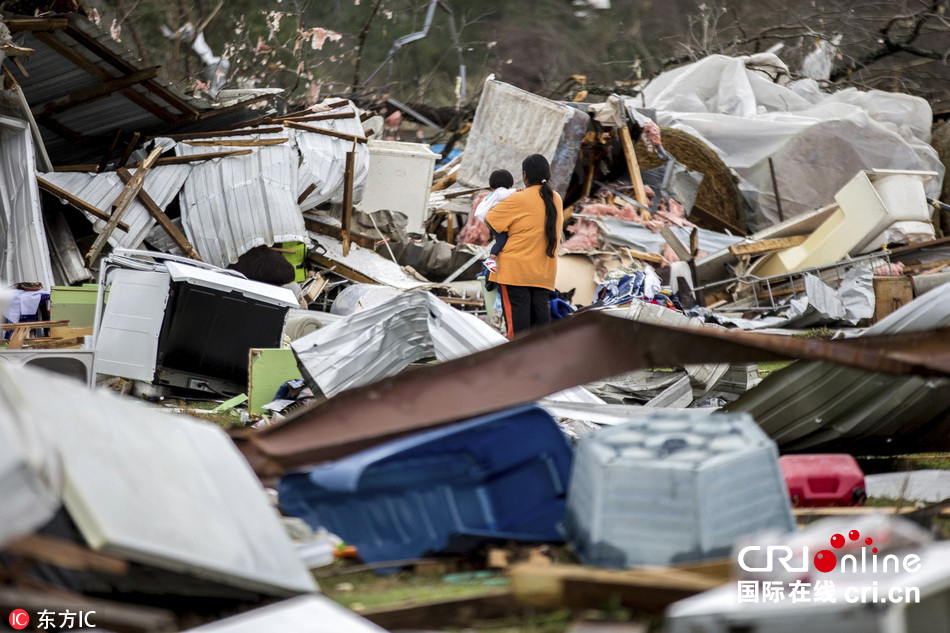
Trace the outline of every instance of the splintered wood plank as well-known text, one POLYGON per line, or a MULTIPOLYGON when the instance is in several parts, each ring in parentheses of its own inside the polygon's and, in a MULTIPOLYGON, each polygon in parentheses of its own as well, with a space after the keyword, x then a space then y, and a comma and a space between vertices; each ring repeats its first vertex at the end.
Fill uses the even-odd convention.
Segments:
POLYGON ((91 264, 100 255, 108 240, 116 228, 122 216, 134 200, 144 184, 144 180, 147 173, 155 163, 165 148, 157 146, 149 155, 130 180, 126 184, 123 190, 113 203, 112 208, 113 210, 109 221, 96 239, 86 256, 86 260, 91 264))
POLYGON ((729 252, 734 256, 739 257, 745 255, 754 256, 786 249, 802 244, 809 236, 802 235, 783 238, 764 239, 755 242, 747 243, 742 242, 729 246, 729 252))

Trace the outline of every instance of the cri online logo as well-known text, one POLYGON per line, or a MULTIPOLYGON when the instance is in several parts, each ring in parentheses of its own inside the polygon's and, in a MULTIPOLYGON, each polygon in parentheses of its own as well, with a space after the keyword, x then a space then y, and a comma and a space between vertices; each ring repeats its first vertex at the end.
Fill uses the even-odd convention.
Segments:
MULTIPOLYGON (((790 546, 768 546, 766 564, 762 567, 751 567, 745 561, 745 556, 750 552, 763 550, 761 546, 748 546, 739 551, 738 562, 743 570, 750 572, 771 572, 773 568, 773 558, 782 564, 787 572, 808 572, 808 546, 801 547, 801 567, 793 567, 790 563, 795 557, 795 553, 790 546)), ((872 550, 870 570, 867 563, 866 548, 862 548, 859 565, 858 558, 851 554, 843 556, 840 571, 848 573, 848 562, 852 573, 878 570, 878 550, 875 546, 872 550)), ((884 556, 882 572, 888 572, 889 563, 893 562, 893 572, 899 572, 901 564, 906 572, 915 572, 919 570, 920 557, 913 555, 905 556, 902 564, 896 555, 884 556)), ((823 573, 828 573, 835 569, 838 564, 838 559, 834 551, 825 549, 818 552, 813 558, 814 568, 823 573)), ((831 547, 837 550, 843 548, 847 541, 842 534, 834 534, 830 540, 831 547)), ((851 530, 848 534, 848 540, 856 542, 860 539, 860 533, 856 530, 851 530)), ((863 542, 868 546, 873 545, 873 538, 867 537, 863 542)))
MULTIPOLYGON (((833 551, 829 550, 821 550, 814 556, 814 565, 817 570, 822 572, 827 573, 833 570, 837 563, 837 558, 833 551)), ((841 549, 845 544, 845 537, 840 534, 835 534, 830 538, 830 543, 834 549, 841 549)), ((860 537, 860 533, 856 530, 850 530, 848 537, 851 541, 857 541, 860 537)), ((864 540, 867 545, 873 544, 873 539, 869 537, 864 540)), ((879 550, 875 547, 871 551, 876 554, 879 550)))
POLYGON ((12 628, 18 630, 24 629, 29 623, 29 616, 27 612, 21 609, 16 609, 9 614, 9 623, 12 628))

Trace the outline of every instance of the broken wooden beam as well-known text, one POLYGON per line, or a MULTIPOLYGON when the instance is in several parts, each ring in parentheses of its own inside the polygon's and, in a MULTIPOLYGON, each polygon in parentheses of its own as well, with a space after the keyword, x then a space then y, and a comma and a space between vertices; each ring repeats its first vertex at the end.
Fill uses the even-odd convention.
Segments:
POLYGON ((623 570, 602 569, 576 565, 547 565, 524 564, 513 566, 509 572, 512 592, 519 603, 532 606, 551 608, 600 608, 606 605, 622 606, 652 613, 661 613, 670 604, 682 599, 721 586, 723 581, 708 576, 672 568, 646 568, 623 570))
MULTIPOLYGON (((162 210, 142 187, 136 194, 139 200, 150 214, 159 224, 180 249, 189 257, 201 262, 201 257, 181 231, 162 210)), ((117 169, 117 173, 124 184, 128 185, 134 177, 125 167, 117 169)))
MULTIPOLYGON (((71 205, 79 209, 87 212, 97 218, 107 222, 111 219, 110 215, 67 191, 47 181, 40 176, 37 176, 37 182, 40 188, 61 199, 66 201, 71 205)), ((128 231, 130 226, 120 221, 116 226, 124 231, 128 231)), ((85 171, 96 171, 93 165, 91 170, 82 170, 85 171)))
POLYGON ((58 587, 49 591, 17 587, 0 587, 0 608, 9 611, 15 609, 24 609, 30 612, 37 612, 51 610, 55 612, 70 610, 91 612, 89 623, 103 630, 110 630, 126 633, 164 633, 178 629, 176 616, 172 611, 158 608, 92 598, 58 587))
POLYGON ((88 104, 130 87, 144 82, 157 76, 160 67, 152 66, 132 73, 128 75, 101 82, 96 85, 33 107, 31 109, 35 118, 39 120, 88 104))
MULTIPOLYGON (((98 66, 92 61, 50 33, 34 32, 33 37, 45 44, 60 55, 101 82, 114 80, 114 76, 98 66)), ((130 87, 118 91, 124 96, 144 109, 162 120, 165 124, 172 124, 178 122, 178 118, 151 100, 143 94, 136 91, 130 87)))
POLYGON ((317 187, 317 183, 311 183, 298 197, 297 201, 298 205, 302 204, 317 187))
MULTIPOLYGON (((153 166, 177 165, 206 160, 248 155, 253 153, 252 149, 237 150, 214 152, 210 152, 185 156, 164 157, 158 159, 153 166)), ((128 165, 128 167, 140 167, 142 163, 139 162, 128 165)))
POLYGON ((97 167, 96 172, 101 173, 105 171, 109 161, 116 148, 123 131, 120 127, 115 133, 112 141, 103 155, 97 167))
POLYGON ((144 184, 144 180, 147 173, 155 163, 164 150, 161 146, 152 151, 133 176, 113 203, 110 219, 100 234, 99 234, 85 257, 91 265, 101 253, 109 238, 117 227, 119 220, 134 200, 144 184))
MULTIPOLYGON (((279 126, 273 126, 254 129, 222 130, 160 135, 161 138, 168 138, 172 140, 179 141, 203 139, 210 139, 226 137, 279 133, 285 129, 279 126)), ((147 137, 148 140, 159 137, 147 137)))
POLYGON ((729 246, 729 251, 733 256, 738 257, 746 255, 753 256, 782 250, 800 245, 806 240, 808 236, 803 235, 781 238, 764 239, 753 242, 741 242, 729 246))
POLYGON ((686 262, 690 261, 692 258, 690 251, 678 238, 669 226, 665 226, 661 229, 660 234, 681 261, 686 262))
POLYGON ((117 164, 117 168, 124 167, 128 161, 132 153, 137 146, 141 137, 141 132, 136 131, 133 135, 130 141, 126 147, 117 164))
MULTIPOLYGON (((340 227, 323 222, 311 216, 304 215, 304 219, 307 230, 315 232, 342 240, 342 230, 340 227)), ((378 240, 364 234, 349 231, 349 237, 350 241, 364 248, 375 250, 378 240)))
POLYGON ((328 120, 333 120, 353 118, 357 118, 356 112, 351 110, 346 112, 332 113, 313 114, 305 116, 285 118, 282 121, 292 121, 297 123, 301 123, 328 120))
POLYGON ((282 137, 280 138, 258 139, 239 139, 217 140, 190 140, 182 142, 190 146, 201 147, 223 146, 228 147, 254 147, 275 146, 289 142, 289 137, 282 137))
POLYGON ((0 324, 0 331, 13 329, 24 328, 29 329, 59 327, 68 325, 71 321, 67 320, 48 321, 38 321, 14 323, 4 323, 0 324))
POLYGON ((11 18, 2 20, 11 32, 30 32, 53 31, 65 29, 68 25, 69 21, 67 17, 41 18, 11 18))
POLYGON ((691 219, 705 224, 708 228, 712 228, 718 230, 724 230, 734 235, 743 236, 748 236, 747 232, 729 222, 723 218, 714 214, 695 203, 694 204, 689 214, 691 219))
POLYGON ((342 208, 342 251, 345 258, 348 255, 350 246, 350 236, 352 220, 353 200, 353 193, 355 165, 355 158, 356 142, 354 140, 352 149, 346 153, 344 177, 344 186, 342 208))
POLYGON ((363 136, 359 136, 304 124, 297 123, 293 121, 284 121, 284 126, 290 128, 324 135, 343 140, 353 141, 359 143, 367 143, 367 138, 363 136))
POLYGON ((130 565, 125 560, 90 550, 88 547, 64 539, 36 533, 3 546, 3 552, 20 556, 66 569, 78 571, 93 571, 116 575, 125 575, 130 565))
POLYGON ((518 606, 510 592, 506 590, 495 590, 482 595, 397 605, 359 611, 360 616, 387 630, 426 630, 450 628, 466 628, 476 620, 485 620, 509 617, 517 612, 518 606))
POLYGON ((645 191, 640 170, 630 132, 625 121, 619 127, 624 154, 629 172, 634 188, 637 202, 647 208, 649 207, 649 203, 645 191))

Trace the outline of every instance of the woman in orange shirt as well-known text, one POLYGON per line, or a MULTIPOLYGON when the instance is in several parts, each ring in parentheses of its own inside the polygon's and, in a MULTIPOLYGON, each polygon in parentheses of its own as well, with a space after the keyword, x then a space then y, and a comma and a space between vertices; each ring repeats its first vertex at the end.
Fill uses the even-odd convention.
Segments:
POLYGON ((557 254, 563 223, 562 200, 548 182, 551 176, 550 166, 546 158, 538 153, 526 158, 522 164, 522 176, 526 189, 512 194, 489 211, 485 220, 496 232, 507 232, 509 237, 506 245, 497 258, 498 271, 490 275, 490 279, 500 284, 509 340, 518 332, 550 322, 549 296, 554 289, 557 266, 557 254))

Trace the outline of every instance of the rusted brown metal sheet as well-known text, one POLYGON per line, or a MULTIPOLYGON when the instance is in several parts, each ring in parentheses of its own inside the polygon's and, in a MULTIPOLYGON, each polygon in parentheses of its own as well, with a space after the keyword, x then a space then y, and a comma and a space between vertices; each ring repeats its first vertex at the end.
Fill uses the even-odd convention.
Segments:
POLYGON ((417 369, 349 391, 299 412, 281 424, 249 435, 240 444, 259 474, 264 475, 335 459, 401 435, 427 429, 528 402, 577 385, 639 369, 716 362, 754 362, 801 358, 889 374, 950 375, 950 328, 926 333, 827 341, 708 328, 680 328, 647 324, 593 312, 582 314, 499 347, 440 364, 417 369))

